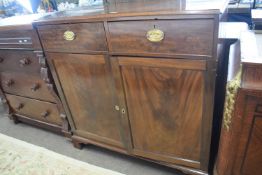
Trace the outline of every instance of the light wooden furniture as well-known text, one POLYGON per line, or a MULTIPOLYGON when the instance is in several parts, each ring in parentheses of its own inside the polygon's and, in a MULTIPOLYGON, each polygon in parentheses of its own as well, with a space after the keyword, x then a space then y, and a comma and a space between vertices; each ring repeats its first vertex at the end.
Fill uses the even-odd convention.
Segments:
POLYGON ((66 134, 67 136, 71 136, 69 130, 69 126, 61 103, 55 91, 56 91, 51 77, 49 71, 36 30, 35 30, 30 22, 26 21, 26 19, 32 20, 38 17, 37 15, 33 16, 15 17, 7 18, 0 21, 0 80, 2 92, 1 95, 1 101, 6 107, 6 113, 13 119, 15 123, 22 122, 28 123, 57 132, 66 134))
POLYGON ((182 1, 174 0, 154 1, 110 2, 99 7, 60 12, 44 17, 35 23, 53 76, 73 133, 72 140, 76 147, 80 148, 82 143, 96 145, 179 169, 189 174, 208 174, 213 114, 214 92, 217 64, 218 24, 228 1, 206 1, 201 5, 192 1, 182 1))

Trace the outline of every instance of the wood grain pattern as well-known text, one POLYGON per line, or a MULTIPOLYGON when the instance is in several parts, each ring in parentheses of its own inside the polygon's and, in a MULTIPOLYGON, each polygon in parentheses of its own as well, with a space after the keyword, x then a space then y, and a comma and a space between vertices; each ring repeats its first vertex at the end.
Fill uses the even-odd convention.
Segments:
POLYGON ((145 53, 149 54, 160 53, 164 55, 167 54, 183 54, 206 55, 212 55, 212 50, 214 26, 213 20, 209 19, 196 19, 194 20, 158 20, 138 21, 116 22, 110 22, 108 23, 110 35, 110 40, 109 40, 111 47, 111 52, 116 54, 131 53, 145 53), (148 31, 155 28, 161 30, 165 33, 164 39, 160 42, 155 43, 147 40, 146 36, 148 31))
POLYGON ((33 75, 40 75, 40 66, 39 61, 34 52, 30 51, 26 51, 8 50, 1 50, 0 53, 0 72, 6 71, 7 72, 27 73, 33 75))
POLYGON ((262 124, 261 120, 262 116, 261 113, 256 111, 257 107, 262 104, 262 95, 261 91, 240 88, 237 97, 235 110, 233 115, 232 120, 231 126, 229 131, 222 129, 218 158, 216 169, 218 175, 258 175, 262 173, 261 164, 261 158, 262 150, 260 146, 262 141, 261 128, 262 124))
POLYGON ((82 143, 93 144, 130 155, 182 170, 188 174, 207 175, 210 155, 215 78, 216 74, 217 35, 220 10, 186 10, 188 2, 168 1, 138 1, 99 7, 91 10, 83 8, 78 11, 66 11, 56 13, 37 22, 36 25, 48 58, 48 62, 50 67, 73 131, 72 139, 76 146, 80 148, 82 143), (154 28, 162 30, 165 35, 163 40, 158 43, 149 42, 146 37, 147 31, 154 28), (76 39, 71 42, 64 41, 63 34, 67 29, 76 33, 76 39))
POLYGON ((85 53, 89 51, 96 51, 103 52, 107 51, 107 45, 106 41, 104 28, 103 23, 80 23, 78 24, 74 24, 50 25, 42 26, 38 27, 38 29, 39 35, 42 41, 44 49, 47 51, 54 51, 74 53, 85 53), (63 37, 65 31, 69 30, 75 33, 76 37, 73 41, 66 41, 63 37))
POLYGON ((261 147, 262 143, 262 115, 255 115, 253 119, 252 125, 252 129, 250 131, 249 142, 246 149, 246 155, 242 166, 242 173, 246 175, 246 174, 255 175, 260 175, 262 171, 262 165, 261 167, 262 159, 262 151, 261 147))
MULTIPOLYGON (((204 89, 204 81, 203 72, 183 69, 177 69, 168 67, 155 67, 153 68, 144 64, 142 67, 134 65, 130 66, 125 65, 121 66, 121 73, 122 73, 130 122, 132 133, 134 149, 140 151, 140 156, 148 156, 152 158, 155 155, 161 155, 161 160, 166 161, 180 163, 187 160, 178 161, 175 159, 186 159, 198 162, 200 158, 201 123, 203 110, 202 112, 204 89), (145 152, 145 154, 141 154, 141 152, 145 152)), ((200 165, 196 163, 193 165, 189 163, 187 165, 195 167, 200 165)), ((155 60, 156 65, 159 60, 155 60)), ((121 56, 118 61, 121 62, 121 56)))
POLYGON ((37 50, 41 50, 41 47, 39 39, 35 30, 32 30, 32 26, 30 29, 25 29, 22 27, 18 26, 14 27, 14 25, 11 29, 7 29, 3 31, 1 31, 2 26, 1 28, 0 26, 0 49, 22 49, 33 50, 33 49, 37 50))
POLYGON ((134 57, 118 57, 120 58, 119 61, 118 60, 120 66, 142 66, 152 67, 175 68, 181 69, 200 70, 205 70, 207 69, 207 65, 205 60, 195 60, 177 59, 161 59, 141 57, 138 58, 134 57))
POLYGON ((25 74, 21 74, 4 72, 5 73, 1 73, 0 78, 1 76, 1 84, 4 91, 4 92, 16 95, 28 97, 46 101, 53 102, 55 103, 56 101, 49 91, 44 81, 41 79, 39 77, 25 74), (8 81, 12 81, 12 85, 8 86, 8 81))
POLYGON ((258 104, 262 104, 262 99, 260 98, 255 97, 251 94, 246 93, 246 97, 245 106, 243 106, 245 110, 243 115, 242 118, 241 130, 239 132, 238 147, 237 147, 234 165, 232 168, 232 174, 237 175, 257 175, 261 174, 262 171, 261 166, 261 161, 262 149, 258 146, 256 144, 260 145, 262 142, 261 131, 259 130, 261 127, 261 115, 257 115, 255 112, 256 107, 258 104))
POLYGON ((105 56, 99 55, 64 54, 49 53, 48 56, 54 66, 64 93, 66 101, 72 114, 72 121, 76 129, 75 133, 80 136, 99 141, 106 141, 106 139, 112 140, 107 144, 113 144, 119 147, 123 147, 122 139, 120 134, 119 117, 118 111, 115 111, 114 94, 112 93, 110 79, 111 74, 105 62, 105 56), (91 134, 93 137, 89 137, 91 134))
POLYGON ((260 66, 253 64, 244 64, 243 67, 243 71, 244 73, 242 77, 242 87, 244 88, 251 89, 255 89, 262 90, 262 71, 261 66, 260 66))
POLYGON ((28 116, 28 117, 42 121, 44 121, 48 123, 52 123, 60 126, 62 125, 62 121, 59 115, 59 113, 55 104, 37 100, 22 97, 6 94, 6 97, 9 103, 9 104, 14 112, 15 113, 22 115, 28 116))

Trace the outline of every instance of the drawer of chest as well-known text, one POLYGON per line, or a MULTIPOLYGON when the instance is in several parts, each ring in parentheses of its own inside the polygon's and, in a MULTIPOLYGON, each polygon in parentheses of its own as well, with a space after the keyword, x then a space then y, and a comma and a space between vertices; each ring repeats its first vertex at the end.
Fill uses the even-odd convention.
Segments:
POLYGON ((4 92, 21 96, 23 96, 38 99, 52 102, 56 102, 56 101, 49 91, 44 81, 37 76, 25 74, 20 74, 8 72, 4 72, 0 74, 1 78, 1 88, 2 86, 4 92))
POLYGON ((107 50, 107 46, 105 32, 104 28, 103 23, 80 23, 76 24, 71 24, 51 25, 39 26, 38 29, 41 40, 45 51, 54 51, 74 53, 85 53, 91 51, 97 51, 104 52, 107 50))
POLYGON ((0 71, 2 72, 4 71, 25 73, 34 74, 40 74, 40 67, 39 60, 34 52, 30 51, 19 51, 5 50, 1 50, 0 53, 0 71))
POLYGON ((29 49, 33 48, 37 49, 41 49, 41 47, 39 39, 35 30, 30 27, 29 29, 24 29, 10 30, 0 31, 0 47, 1 49, 12 48, 22 48, 29 49))
POLYGON ((159 20, 137 21, 110 22, 108 23, 110 35, 109 44, 111 52, 118 54, 153 54, 161 54, 161 56, 168 55, 182 55, 186 54, 191 55, 212 55, 213 46, 213 42, 214 22, 212 19, 185 19, 183 20, 159 20))
POLYGON ((34 119, 50 123, 58 125, 62 125, 62 120, 60 117, 58 109, 56 105, 52 103, 40 101, 12 95, 6 95, 6 97, 8 101, 9 104, 15 113, 29 117, 33 119, 34 119))

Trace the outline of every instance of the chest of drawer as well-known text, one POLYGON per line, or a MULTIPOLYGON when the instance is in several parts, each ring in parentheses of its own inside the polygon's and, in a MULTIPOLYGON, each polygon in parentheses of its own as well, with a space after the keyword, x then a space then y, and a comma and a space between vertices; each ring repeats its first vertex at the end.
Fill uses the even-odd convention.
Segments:
POLYGON ((58 125, 62 125, 62 121, 59 115, 59 112, 57 108, 56 104, 41 101, 12 95, 6 95, 7 101, 8 99, 9 104, 15 113, 22 115, 24 115, 31 118, 42 121, 58 125))
POLYGON ((12 72, 26 73, 38 75, 40 74, 40 68, 39 59, 37 58, 35 53, 31 51, 19 51, 5 50, 1 50, 0 53, 0 70, 1 72, 5 71, 12 72))
POLYGON ((107 46, 105 32, 104 28, 103 23, 81 23, 77 24, 73 24, 51 25, 47 25, 38 27, 39 34, 43 44, 44 49, 47 51, 54 51, 74 53, 85 53, 91 51, 95 51, 104 52, 107 50, 107 46))
POLYGON ((1 73, 1 84, 4 91, 4 92, 16 95, 28 97, 47 101, 54 102, 55 104, 56 101, 49 91, 44 81, 39 77, 31 75, 25 74, 20 74, 14 73, 5 72, 1 73))
POLYGON ((110 22, 108 23, 110 35, 110 51, 117 54, 157 54, 162 56, 165 55, 182 55, 186 54, 191 55, 212 55, 213 46, 213 42, 214 22, 212 19, 185 19, 181 20, 159 20, 137 21, 132 21, 110 22))

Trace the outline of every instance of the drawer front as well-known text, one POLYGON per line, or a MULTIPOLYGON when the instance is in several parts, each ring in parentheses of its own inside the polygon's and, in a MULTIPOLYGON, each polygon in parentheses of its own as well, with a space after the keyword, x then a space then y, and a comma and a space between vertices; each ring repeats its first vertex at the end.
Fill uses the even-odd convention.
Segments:
POLYGON ((38 28, 40 37, 43 44, 44 49, 47 51, 56 51, 74 53, 85 53, 91 51, 102 51, 102 52, 107 50, 106 38, 103 23, 80 23, 78 24, 71 24, 55 25, 51 25, 41 26, 38 28))
POLYGON ((52 103, 40 101, 12 95, 6 95, 7 101, 8 99, 9 104, 15 113, 22 115, 24 115, 31 118, 42 121, 58 125, 62 125, 62 120, 60 117, 58 109, 56 105, 52 103))
POLYGON ((1 84, 4 91, 4 92, 21 96, 23 96, 38 99, 53 102, 55 103, 56 101, 49 91, 44 81, 39 77, 31 75, 25 74, 21 74, 5 72, 1 74, 1 84))
POLYGON ((32 29, 30 25, 27 29, 21 30, 23 29, 16 30, 12 30, 0 31, 0 49, 13 48, 21 48, 30 49, 32 48, 37 49, 41 49, 41 47, 39 39, 35 30, 32 29))
POLYGON ((0 70, 1 72, 5 71, 12 72, 19 72, 24 73, 35 74, 40 75, 40 67, 39 60, 34 52, 30 51, 17 51, 5 50, 1 50, 0 53, 0 70))
POLYGON ((184 20, 160 20, 138 21, 114 22, 109 22, 110 40, 109 40, 111 48, 110 49, 111 52, 121 54, 121 53, 136 54, 162 54, 161 57, 165 54, 168 55, 182 55, 186 54, 193 55, 212 55, 213 46, 213 42, 214 22, 212 19, 186 19, 184 20))

